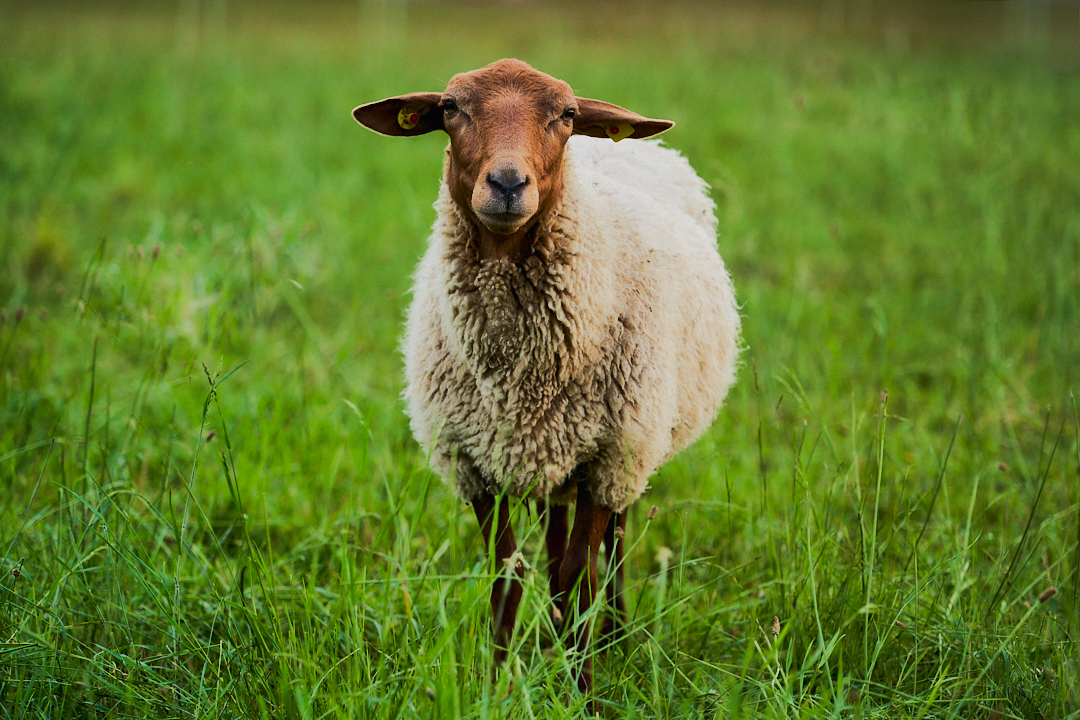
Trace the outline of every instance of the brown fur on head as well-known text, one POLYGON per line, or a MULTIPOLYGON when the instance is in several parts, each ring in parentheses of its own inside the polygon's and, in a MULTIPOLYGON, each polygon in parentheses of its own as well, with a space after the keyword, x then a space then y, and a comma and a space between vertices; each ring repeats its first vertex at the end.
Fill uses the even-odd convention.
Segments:
POLYGON ((557 205, 562 195, 562 153, 571 133, 616 139, 649 137, 670 128, 674 123, 646 118, 609 103, 576 97, 568 84, 514 59, 504 59, 474 71, 454 75, 444 93, 412 93, 360 106, 352 111, 357 122, 381 134, 410 137, 441 129, 451 137, 446 179, 452 197, 479 231, 479 248, 482 256, 518 259, 527 249, 527 235, 538 219, 557 205))

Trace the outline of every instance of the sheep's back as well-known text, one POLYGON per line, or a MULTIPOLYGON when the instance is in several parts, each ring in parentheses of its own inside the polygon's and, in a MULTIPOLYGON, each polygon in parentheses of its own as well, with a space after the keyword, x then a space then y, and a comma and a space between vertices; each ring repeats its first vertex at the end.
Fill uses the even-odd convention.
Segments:
POLYGON ((584 172, 593 172, 625 187, 648 197, 651 203, 669 206, 673 212, 691 218, 708 231, 709 236, 714 237, 716 228, 715 204, 709 195, 709 185, 698 176, 687 160, 676 150, 663 146, 659 140, 638 140, 617 143, 585 136, 572 136, 568 144, 567 153, 584 172))

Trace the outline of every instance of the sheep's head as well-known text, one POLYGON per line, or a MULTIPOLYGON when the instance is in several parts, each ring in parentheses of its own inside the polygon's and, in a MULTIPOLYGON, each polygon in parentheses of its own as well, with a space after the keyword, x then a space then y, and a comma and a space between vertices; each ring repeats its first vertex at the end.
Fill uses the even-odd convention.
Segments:
POLYGON ((395 136, 415 136, 442 129, 451 137, 446 179, 453 199, 468 215, 491 234, 496 245, 523 235, 538 217, 557 204, 562 192, 562 163, 565 144, 572 133, 616 140, 649 137, 671 128, 671 121, 648 119, 610 103, 576 97, 567 83, 537 71, 519 60, 501 60, 483 68, 454 76, 443 93, 412 93, 356 107, 352 113, 359 123, 377 132, 395 136))

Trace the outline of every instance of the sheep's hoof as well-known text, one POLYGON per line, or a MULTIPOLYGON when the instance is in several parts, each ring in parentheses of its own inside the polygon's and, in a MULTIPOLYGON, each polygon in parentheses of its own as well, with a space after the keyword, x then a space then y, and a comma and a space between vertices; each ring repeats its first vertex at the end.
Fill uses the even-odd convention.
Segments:
POLYGON ((557 606, 553 606, 551 612, 551 617, 553 625, 556 631, 561 630, 564 620, 561 610, 557 606))

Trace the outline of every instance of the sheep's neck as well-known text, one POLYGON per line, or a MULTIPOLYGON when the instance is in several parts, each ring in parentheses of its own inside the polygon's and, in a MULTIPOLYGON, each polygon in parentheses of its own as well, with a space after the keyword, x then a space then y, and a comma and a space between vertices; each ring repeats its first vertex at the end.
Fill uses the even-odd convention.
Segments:
POLYGON ((538 223, 534 221, 530 223, 525 227, 510 235, 501 235, 493 233, 481 224, 477 224, 477 231, 476 242, 478 258, 483 262, 504 261, 514 264, 518 264, 524 261, 531 253, 538 223))

